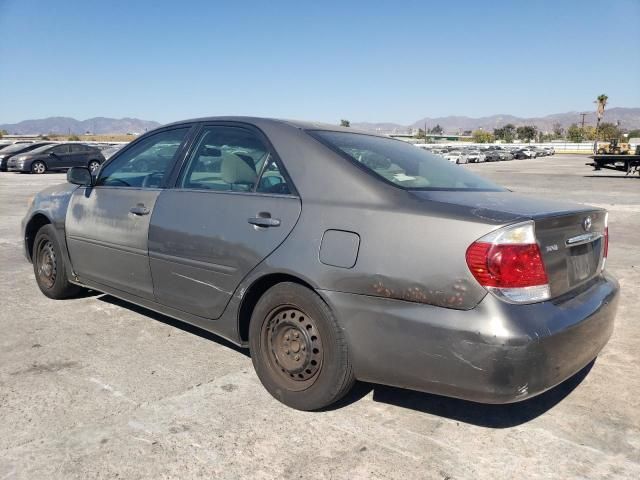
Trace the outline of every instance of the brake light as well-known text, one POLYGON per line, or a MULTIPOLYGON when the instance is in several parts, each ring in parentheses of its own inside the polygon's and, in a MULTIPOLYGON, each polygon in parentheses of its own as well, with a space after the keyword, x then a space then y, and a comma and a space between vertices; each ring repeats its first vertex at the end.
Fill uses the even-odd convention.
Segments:
POLYGON ((604 234, 603 239, 604 243, 603 248, 603 255, 602 266, 601 271, 604 270, 608 254, 609 242, 608 218, 608 211, 605 215, 604 227, 604 234))
POLYGON ((534 223, 530 221, 497 230, 481 238, 475 242, 467 249, 466 258, 467 264, 472 274, 480 284, 492 293, 502 299, 511 303, 531 303, 550 299, 550 291, 547 276, 541 254, 535 238, 534 223))

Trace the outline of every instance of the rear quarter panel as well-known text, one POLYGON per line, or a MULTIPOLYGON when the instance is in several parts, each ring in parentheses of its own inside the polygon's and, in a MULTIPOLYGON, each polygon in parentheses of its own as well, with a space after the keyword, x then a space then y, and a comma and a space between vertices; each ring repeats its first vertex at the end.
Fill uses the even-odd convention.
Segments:
POLYGON ((445 217, 445 212, 418 210, 395 210, 355 205, 337 205, 326 202, 303 202, 302 214, 298 224, 290 236, 265 262, 262 268, 301 276, 311 284, 320 289, 384 297, 465 310, 471 309, 478 304, 487 293, 472 276, 466 264, 465 252, 471 242, 496 227, 485 223, 470 221, 456 217, 455 213, 445 217), (338 230, 356 233, 360 238, 357 259, 351 269, 323 264, 318 257, 323 236, 327 230, 338 230))

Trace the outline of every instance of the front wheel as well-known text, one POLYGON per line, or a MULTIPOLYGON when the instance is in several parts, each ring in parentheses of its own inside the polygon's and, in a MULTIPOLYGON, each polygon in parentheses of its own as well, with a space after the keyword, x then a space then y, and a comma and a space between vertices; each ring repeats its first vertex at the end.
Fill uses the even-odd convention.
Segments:
POLYGON ((100 162, 96 161, 97 160, 93 160, 89 162, 88 167, 91 173, 94 174, 96 173, 100 166, 100 162))
POLYGON ((32 257, 35 276, 38 286, 44 295, 53 299, 62 299, 71 297, 77 295, 82 289, 68 281, 66 269, 62 256, 61 250, 56 236, 54 227, 49 224, 42 227, 38 232, 35 238, 32 257))
POLYGON ((296 283, 285 282, 273 286, 260 298, 252 314, 249 335, 252 362, 257 374, 265 388, 277 399, 290 407, 307 411, 320 409, 328 406, 340 399, 349 391, 355 381, 348 353, 347 343, 343 333, 330 309, 316 293, 296 283))
POLYGON ((36 161, 32 163, 31 168, 31 173, 38 174, 44 174, 46 171, 46 165, 41 161, 36 161))

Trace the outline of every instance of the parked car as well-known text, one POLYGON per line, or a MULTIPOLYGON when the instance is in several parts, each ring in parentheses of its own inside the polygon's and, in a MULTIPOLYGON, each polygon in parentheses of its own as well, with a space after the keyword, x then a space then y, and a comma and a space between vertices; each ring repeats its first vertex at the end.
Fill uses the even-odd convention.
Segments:
POLYGON ((524 148, 521 148, 515 151, 514 154, 514 158, 517 159, 526 159, 535 158, 537 157, 537 153, 532 149, 528 147, 524 148))
POLYGON ((534 146, 530 146, 532 147, 528 147, 536 153, 536 158, 539 157, 546 156, 547 154, 546 149, 545 151, 542 147, 534 146))
POLYGON ((500 150, 498 151, 499 155, 499 160, 502 161, 506 161, 513 160, 514 156, 513 155, 510 151, 506 150, 500 150))
POLYGON ((116 144, 118 145, 113 145, 101 150, 103 156, 104 156, 105 160, 107 160, 117 152, 123 148, 127 144, 116 144))
POLYGON ((618 284, 604 269, 608 246, 607 212, 600 208, 519 195, 400 140, 310 123, 238 117, 225 117, 178 122, 144 134, 114 156, 93 176, 87 167, 70 168, 67 183, 37 193, 23 220, 24 246, 41 292, 53 299, 72 297, 85 288, 100 291, 198 326, 248 348, 259 379, 274 397, 292 407, 310 411, 328 406, 346 394, 356 379, 492 403, 519 401, 545 391, 579 371, 596 357, 611 336, 618 298, 618 284))
POLYGON ((501 160, 499 151, 492 149, 487 149, 485 153, 485 161, 490 162, 494 162, 499 161, 501 160))
POLYGON ((543 149, 548 156, 555 155, 555 151, 554 147, 543 147, 543 149))
POLYGON ((468 163, 466 155, 461 151, 459 150, 453 150, 444 154, 444 158, 450 162, 456 164, 464 164, 468 163))
POLYGON ((53 144, 42 146, 26 153, 11 157, 7 163, 7 168, 9 171, 28 172, 39 174, 47 172, 45 171, 66 169, 76 166, 87 166, 92 172, 96 172, 105 159, 99 149, 86 145, 78 143, 63 143, 61 144, 53 144))
POLYGON ((52 144, 52 142, 38 142, 34 143, 20 143, 14 144, 7 146, 0 151, 0 171, 7 171, 7 164, 10 158, 16 155, 22 154, 34 150, 43 146, 52 144))
POLYGON ((476 163, 485 162, 486 158, 485 154, 483 153, 479 150, 469 150, 466 155, 469 163, 476 163))

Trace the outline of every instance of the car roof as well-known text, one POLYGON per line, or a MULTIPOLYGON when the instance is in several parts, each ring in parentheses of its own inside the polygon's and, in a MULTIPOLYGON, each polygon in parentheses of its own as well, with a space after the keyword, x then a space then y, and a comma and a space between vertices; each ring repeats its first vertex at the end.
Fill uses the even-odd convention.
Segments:
POLYGON ((339 131, 391 138, 384 135, 377 134, 373 132, 361 130, 350 127, 343 127, 336 125, 326 123, 309 121, 280 119, 264 117, 242 116, 214 116, 210 117, 205 117, 182 120, 158 127, 163 128, 169 126, 175 126, 199 122, 233 122, 253 124, 257 126, 269 124, 275 126, 287 126, 303 130, 312 130, 339 131))

